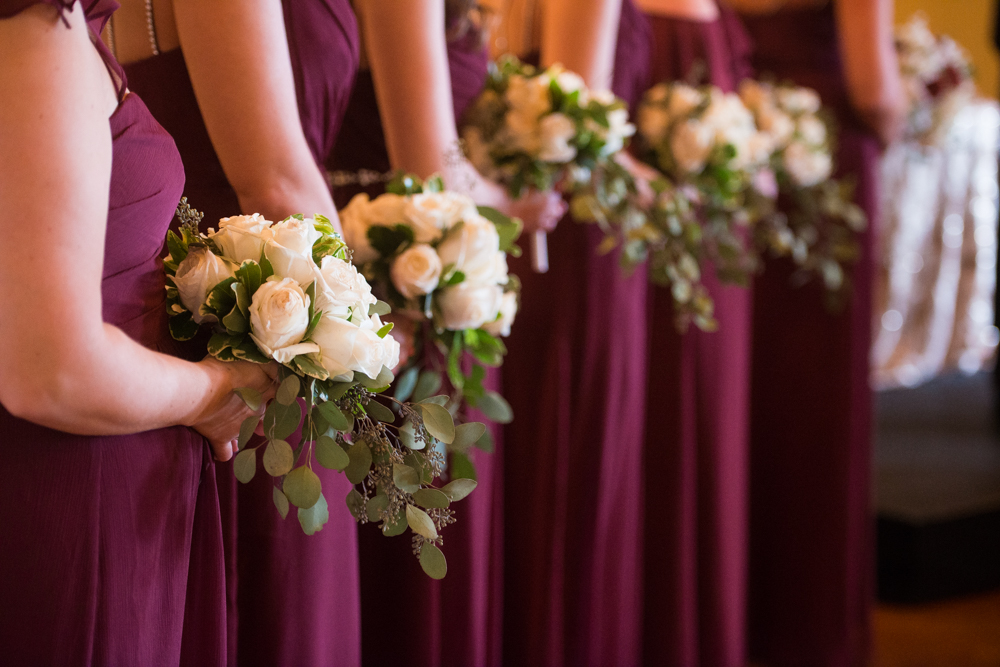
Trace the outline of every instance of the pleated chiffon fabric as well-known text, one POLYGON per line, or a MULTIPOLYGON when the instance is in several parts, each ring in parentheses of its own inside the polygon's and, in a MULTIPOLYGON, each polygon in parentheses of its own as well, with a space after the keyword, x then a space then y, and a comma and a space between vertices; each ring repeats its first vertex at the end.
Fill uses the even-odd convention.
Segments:
MULTIPOLYGON (((703 280, 715 303, 719 331, 708 333, 691 326, 683 335, 674 326, 673 300, 669 288, 650 287, 649 362, 645 445, 646 503, 643 661, 651 665, 739 667, 745 664, 746 546, 747 528, 751 305, 750 290, 721 283, 710 266, 703 266, 703 280)), ((680 80, 695 85, 710 83, 726 92, 734 92, 739 82, 750 75, 750 43, 736 15, 723 8, 717 20, 701 21, 649 16, 653 32, 650 84, 680 80)))
POLYGON ((778 667, 807 664, 825 667, 844 667, 867 664, 869 652, 869 618, 873 597, 873 521, 870 513, 871 395, 869 384, 870 321, 874 239, 872 230, 877 228, 877 174, 880 147, 851 111, 842 72, 833 7, 779 13, 744 19, 756 46, 754 63, 758 71, 816 89, 838 117, 838 173, 856 180, 855 200, 869 216, 869 231, 861 237, 862 256, 852 270, 853 290, 844 312, 831 312, 824 306, 820 285, 790 287, 791 264, 784 261, 770 262, 756 285, 754 307, 754 343, 751 423, 750 657, 778 667))
MULTIPOLYGON (((260 464, 251 484, 238 484, 230 464, 218 466, 226 546, 229 665, 360 665, 360 592, 355 521, 343 502, 351 487, 343 474, 315 466, 330 507, 330 520, 319 533, 307 537, 292 513, 283 521, 272 504, 271 479, 260 464)), ((283 9, 302 128, 317 165, 322 166, 331 158, 359 62, 359 40, 356 20, 349 0, 284 0, 283 9)), ((253 211, 242 211, 214 150, 203 121, 180 49, 127 65, 132 87, 148 99, 153 113, 176 139, 190 180, 185 192, 190 204, 205 213, 204 227, 216 226, 219 218, 253 211)))
MULTIPOLYGON (((490 425, 496 448, 492 455, 475 449, 470 453, 476 467, 478 486, 471 495, 454 506, 457 522, 443 530, 443 550, 448 560, 448 573, 444 580, 433 581, 424 573, 413 554, 409 534, 386 539, 374 525, 360 526, 363 664, 371 666, 404 664, 416 667, 500 665, 502 592, 503 432, 490 425), (392 641, 386 641, 386 628, 392 628, 392 641)), ((386 174, 391 169, 370 71, 359 72, 331 168, 348 173, 364 169, 386 174)), ((473 31, 448 44, 449 72, 456 123, 485 86, 488 56, 479 34, 473 31)), ((374 198, 384 191, 382 183, 366 187, 346 186, 335 190, 335 199, 342 208, 362 189, 374 198)), ((488 369, 485 387, 499 390, 499 369, 488 369)), ((472 413, 471 420, 483 418, 472 413)))
MULTIPOLYGON (((5 533, 0 545, 0 645, 5 663, 21 665, 221 665, 226 661, 224 576, 221 525, 213 461, 208 443, 190 428, 174 427, 125 436, 83 437, 51 430, 14 417, 0 407, 0 442, 4 447, 5 482, 0 489, 0 523, 5 533)), ((127 94, 123 72, 96 36, 117 3, 101 0, 81 2, 96 46, 119 84, 119 105, 110 119, 113 154, 102 283, 103 319, 147 347, 166 353, 176 352, 167 330, 161 248, 184 183, 183 167, 172 139, 154 120, 137 94, 127 94)), ((14 15, 36 2, 0 0, 0 20, 14 15)), ((64 12, 73 2, 45 2, 64 12)))
MULTIPOLYGON (((505 430, 505 576, 504 663, 524 665, 636 665, 641 660, 642 554, 642 462, 646 361, 646 277, 641 269, 629 278, 622 273, 616 254, 602 256, 596 251, 603 234, 566 217, 548 238, 550 269, 546 274, 533 274, 528 254, 510 264, 523 283, 522 302, 508 345, 503 392, 513 406, 515 419, 505 430)), ((644 17, 629 0, 622 4, 614 73, 614 91, 633 107, 648 78, 649 29, 644 17)))

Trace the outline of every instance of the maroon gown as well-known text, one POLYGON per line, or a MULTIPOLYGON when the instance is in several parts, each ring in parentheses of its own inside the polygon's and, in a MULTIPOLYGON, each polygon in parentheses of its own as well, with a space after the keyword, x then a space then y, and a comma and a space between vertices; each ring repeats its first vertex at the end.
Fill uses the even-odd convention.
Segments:
MULTIPOLYGON (((491 427, 497 453, 472 452, 478 479, 477 490, 455 506, 458 522, 442 532, 449 573, 440 583, 426 577, 412 553, 409 534, 386 539, 373 524, 359 527, 362 582, 362 652, 364 665, 404 665, 416 667, 500 665, 502 590, 502 438, 499 429, 491 427), (387 628, 392 628, 388 641, 387 628)), ((370 72, 360 72, 358 77, 331 168, 352 173, 364 168, 383 173, 391 170, 370 72)), ((484 87, 487 70, 487 56, 479 35, 473 32, 447 46, 455 118, 456 122, 484 87)), ((350 186, 335 191, 337 206, 344 206, 361 188, 350 186)), ((499 373, 491 368, 484 383, 490 388, 499 389, 499 373)), ((373 197, 381 193, 382 185, 364 188, 373 197)))
MULTIPOLYGON (((746 566, 751 306, 750 290, 721 283, 706 265, 703 279, 715 302, 719 330, 709 334, 693 326, 682 336, 675 328, 671 293, 663 288, 650 289, 649 354, 645 464, 647 494, 645 536, 644 663, 659 665, 742 667, 745 663, 746 566)), ((649 16, 653 31, 651 84, 676 80, 712 84, 729 93, 750 73, 748 39, 734 13, 723 9, 717 21, 699 21, 649 16)))
MULTIPOLYGON (((862 236, 862 256, 853 269, 853 293, 846 311, 834 314, 825 309, 818 284, 797 288, 790 287, 791 265, 785 261, 771 261, 755 289, 751 441, 750 656, 776 667, 796 665, 843 666, 867 664, 873 571, 872 552, 873 525, 869 500, 871 440, 871 393, 868 381, 873 250, 873 233, 862 236)), ((816 89, 838 116, 838 171, 856 179, 856 200, 869 216, 869 230, 877 226, 877 174, 879 151, 876 140, 851 111, 843 77, 833 10, 831 2, 823 8, 744 18, 756 46, 754 63, 758 71, 816 89)))
MULTIPOLYGON (((226 537, 230 663, 244 665, 356 665, 360 663, 360 601, 355 523, 343 501, 351 487, 343 474, 317 467, 330 508, 330 521, 317 535, 305 536, 293 513, 283 522, 273 506, 270 478, 260 463, 255 479, 248 485, 237 484, 230 464, 218 466, 226 537)), ((300 117, 308 144, 318 165, 323 165, 332 154, 359 60, 357 23, 348 0, 284 0, 283 5, 300 117)), ((192 205, 206 213, 204 226, 216 226, 218 218, 242 212, 210 141, 179 49, 126 66, 132 88, 141 93, 155 116, 174 135, 189 176, 185 194, 192 205)))
MULTIPOLYGON (((509 351, 504 371, 504 394, 514 407, 515 420, 506 430, 504 660, 510 665, 638 665, 641 659, 642 599, 642 458, 646 373, 646 277, 642 268, 629 278, 623 274, 616 256, 598 254, 601 231, 566 218, 549 237, 550 269, 546 274, 532 273, 528 254, 510 264, 523 281, 521 309, 508 344, 509 351)), ((623 1, 612 88, 633 107, 648 81, 649 26, 630 0, 623 1)))
MULTIPOLYGON (((3 445, 4 484, 0 487, 0 572, 0 645, 6 665, 221 665, 226 662, 224 577, 221 523, 213 459, 207 441, 191 429, 179 426, 125 436, 87 437, 58 432, 15 418, 0 406, 0 441, 3 445)), ((138 95, 126 93, 125 76, 96 36, 117 3, 106 0, 82 1, 94 42, 118 83, 119 105, 109 120, 113 143, 112 168, 102 284, 103 318, 141 344, 166 353, 174 352, 166 321, 162 243, 184 185, 184 170, 171 137, 155 122, 138 95)), ((36 3, 31 0, 0 0, 0 21, 36 3)), ((74 2, 45 1, 63 11, 74 2)))

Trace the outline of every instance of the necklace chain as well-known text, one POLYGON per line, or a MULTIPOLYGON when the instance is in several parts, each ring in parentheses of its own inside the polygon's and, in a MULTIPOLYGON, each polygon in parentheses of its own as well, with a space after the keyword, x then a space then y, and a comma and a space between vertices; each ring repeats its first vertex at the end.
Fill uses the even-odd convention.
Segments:
POLYGON ((154 56, 160 55, 156 30, 155 25, 152 0, 145 0, 145 5, 147 25, 150 44, 154 56))

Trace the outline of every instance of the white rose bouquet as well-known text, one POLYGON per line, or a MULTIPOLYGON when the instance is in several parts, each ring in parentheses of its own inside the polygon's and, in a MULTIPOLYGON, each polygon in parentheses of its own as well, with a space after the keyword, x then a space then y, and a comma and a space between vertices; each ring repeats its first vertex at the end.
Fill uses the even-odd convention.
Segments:
POLYGON ((830 294, 842 292, 846 284, 846 266, 855 260, 858 254, 857 235, 867 226, 864 214, 852 201, 853 187, 832 178, 833 166, 832 148, 833 134, 821 115, 821 101, 815 90, 791 85, 775 85, 748 80, 741 83, 740 96, 753 114, 771 149, 769 169, 758 173, 753 183, 753 193, 759 201, 782 202, 781 211, 774 206, 768 215, 762 216, 754 230, 759 251, 777 256, 790 256, 799 268, 801 277, 806 278, 811 274, 819 276, 830 294))
MULTIPOLYGON (((510 407, 500 394, 484 389, 485 366, 500 367, 506 350, 501 338, 508 335, 517 311, 519 283, 508 271, 506 254, 520 252, 515 243, 522 225, 490 208, 478 208, 469 197, 445 190, 441 178, 433 177, 424 182, 412 176, 400 176, 388 185, 387 193, 371 201, 367 194, 359 194, 341 212, 345 238, 365 276, 370 280, 376 293, 402 315, 396 321, 405 324, 413 349, 395 386, 396 400, 419 399, 438 391, 446 377, 450 385, 450 399, 446 405, 451 414, 462 417, 468 407, 476 408, 494 422, 507 423, 512 419, 510 407)), ((466 466, 464 443, 452 443, 447 450, 466 466)), ((491 451, 488 431, 473 444, 491 451)))
MULTIPOLYGON (((260 416, 249 417, 242 425, 233 471, 244 484, 255 476, 257 451, 262 450, 263 468, 279 482, 273 489, 274 503, 283 518, 294 504, 302 529, 309 535, 322 528, 330 513, 312 462, 344 472, 356 487, 347 498, 348 507, 360 522, 380 521, 384 535, 399 535, 409 527, 414 533, 414 549, 425 571, 434 578, 444 577, 446 567, 439 530, 455 520, 449 503, 464 497, 476 487, 473 480, 456 478, 440 489, 431 486, 446 464, 440 449, 480 438, 484 424, 456 425, 445 406, 446 396, 429 396, 415 404, 375 398, 390 386, 401 348, 380 316, 390 314, 389 305, 376 299, 365 277, 348 261, 348 248, 325 217, 296 215, 274 224, 258 215, 225 218, 205 235, 197 229, 201 216, 182 201, 177 213, 182 221, 180 235, 168 232, 169 255, 164 260, 171 334, 178 340, 192 339, 202 326, 212 328, 207 352, 221 361, 278 362, 281 383, 277 395, 260 416), (260 425, 265 441, 255 446, 250 439, 260 425)), ((238 392, 252 409, 260 410, 261 397, 249 389, 238 392)))
POLYGON ((943 142, 958 111, 974 99, 975 90, 969 58, 962 48, 948 36, 936 36, 929 28, 926 17, 918 12, 906 23, 895 28, 894 39, 901 74, 909 108, 907 136, 926 145, 938 145, 943 142))

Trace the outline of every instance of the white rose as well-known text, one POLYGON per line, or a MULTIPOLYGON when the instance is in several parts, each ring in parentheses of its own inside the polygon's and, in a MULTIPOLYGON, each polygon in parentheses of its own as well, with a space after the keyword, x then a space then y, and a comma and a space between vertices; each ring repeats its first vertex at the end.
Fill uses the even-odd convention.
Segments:
POLYGON ((668 109, 671 116, 675 118, 682 116, 686 116, 702 103, 704 98, 703 94, 696 89, 688 85, 678 84, 671 87, 668 109))
POLYGON ((191 312, 195 322, 201 324, 207 320, 215 322, 215 315, 204 316, 200 314, 200 308, 206 302, 208 293, 217 285, 226 279, 234 276, 234 265, 211 252, 206 246, 192 248, 185 259, 179 264, 173 281, 178 290, 181 303, 191 312))
POLYGON ((353 375, 352 361, 355 342, 360 330, 359 326, 343 318, 324 313, 311 338, 319 347, 322 366, 334 377, 350 380, 353 375))
POLYGON ((223 218, 219 221, 219 231, 209 230, 209 238, 213 240, 226 258, 239 265, 246 260, 259 261, 264 243, 262 236, 263 232, 273 224, 257 213, 250 216, 238 216, 223 218))
POLYGON ((495 282, 497 267, 497 254, 499 250, 499 236, 494 224, 478 214, 466 220, 462 226, 448 234, 444 241, 438 246, 437 251, 443 266, 453 265, 455 269, 464 273, 466 281, 477 282, 495 282))
POLYGON ((360 326, 355 341, 350 363, 352 371, 361 372, 371 378, 377 377, 381 371, 382 367, 392 362, 392 368, 398 361, 398 344, 395 339, 388 335, 381 339, 376 332, 383 326, 377 315, 373 317, 369 321, 360 326), (397 358, 394 362, 389 355, 395 345, 397 358))
POLYGON ((517 311, 517 295, 513 292, 505 292, 502 297, 499 310, 499 316, 496 320, 486 323, 482 328, 492 335, 505 337, 510 335, 512 325, 515 319, 517 311))
POLYGON ((646 141, 653 145, 657 145, 662 142, 668 130, 670 121, 670 116, 666 109, 662 106, 657 104, 644 104, 639 108, 638 121, 639 131, 646 141))
POLYGON ((393 194, 384 194, 371 201, 366 193, 362 193, 355 196, 348 205, 339 214, 346 244, 353 250, 353 260, 359 264, 365 264, 378 258, 378 254, 368 241, 368 230, 373 226, 385 226, 405 223, 404 211, 405 197, 393 194))
POLYGON ((376 302, 369 284, 363 275, 359 273, 356 267, 350 263, 332 256, 325 256, 318 271, 321 278, 317 285, 316 294, 316 308, 328 314, 346 318, 350 314, 353 321, 358 314, 359 320, 367 318, 368 306, 376 302))
POLYGON ((635 134, 635 126, 628 122, 628 111, 622 107, 608 112, 607 119, 610 126, 605 130, 601 128, 604 135, 605 143, 602 153, 605 156, 611 155, 618 152, 624 148, 624 139, 635 134))
POLYGON ((319 351, 317 344, 301 342, 309 324, 309 298, 295 281, 289 278, 278 279, 271 277, 262 285, 253 296, 249 310, 250 314, 251 337, 263 353, 281 363, 288 363, 295 356, 319 351))
POLYGON ((444 328, 454 331, 478 328, 489 322, 495 320, 500 310, 503 297, 503 288, 497 285, 482 285, 466 282, 446 288, 439 293, 438 304, 444 328))
POLYGON ((503 144, 508 145, 512 148, 530 154, 534 154, 538 152, 540 145, 538 118, 534 113, 527 113, 512 109, 506 113, 505 122, 506 126, 504 130, 503 144))
POLYGON ((704 167, 713 147, 713 129, 699 121, 691 119, 678 124, 675 128, 670 141, 671 152, 680 169, 689 173, 699 173, 704 167))
POLYGON ((308 287, 316 278, 317 268, 312 256, 312 245, 323 235, 314 228, 314 220, 310 219, 299 220, 294 217, 275 225, 262 233, 265 240, 264 253, 274 269, 275 275, 294 279, 303 288, 308 287))
POLYGON ((812 146, 820 146, 825 143, 827 136, 827 130, 826 126, 820 119, 813 115, 802 115, 797 122, 797 129, 799 134, 806 143, 812 146))
POLYGON ((478 213, 475 203, 467 196, 453 192, 448 191, 440 193, 424 193, 407 197, 404 207, 404 214, 414 231, 415 241, 419 243, 431 243, 440 239, 442 233, 464 219, 478 213))
POLYGON ((442 263, 440 258, 433 248, 425 244, 415 244, 402 253, 394 260, 390 269, 390 277, 394 286, 407 299, 431 293, 436 288, 442 272, 442 263))
POLYGON ((518 75, 514 75, 509 78, 505 95, 506 99, 512 110, 534 119, 551 110, 549 87, 550 78, 546 76, 541 76, 528 78, 518 75))
POLYGON ((260 235, 265 242, 272 241, 295 253, 306 256, 311 256, 313 245, 322 237, 322 233, 315 229, 315 220, 311 218, 298 219, 293 216, 264 230, 260 235))
POLYGON ((669 95, 669 86, 665 83, 659 83, 648 90, 644 96, 649 103, 655 104, 659 104, 667 102, 669 95))
POLYGON ((812 150, 800 142, 793 142, 783 152, 784 167, 791 177, 799 186, 808 187, 827 179, 832 171, 832 163, 831 156, 826 152, 812 150))
POLYGON ((556 163, 564 163, 572 161, 576 157, 577 149, 569 144, 576 132, 576 126, 572 119, 562 113, 551 113, 540 120, 538 129, 541 144, 541 148, 538 154, 538 159, 545 162, 556 163))
POLYGON ((795 130, 795 124, 793 120, 789 115, 770 106, 766 106, 761 109, 758 115, 757 120, 760 129, 770 135, 776 147, 781 147, 791 140, 795 130))
POLYGON ((776 96, 779 106, 794 115, 805 113, 815 114, 821 107, 821 101, 819 96, 813 89, 798 87, 786 87, 780 88, 776 91, 776 96))

